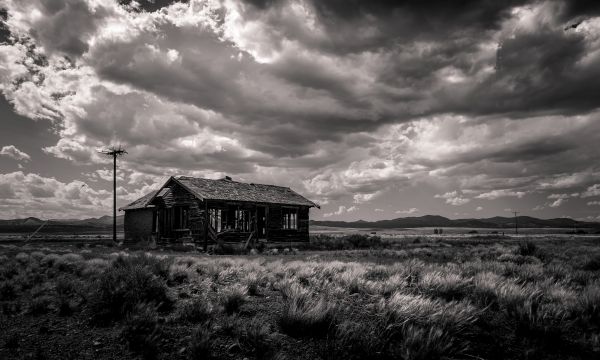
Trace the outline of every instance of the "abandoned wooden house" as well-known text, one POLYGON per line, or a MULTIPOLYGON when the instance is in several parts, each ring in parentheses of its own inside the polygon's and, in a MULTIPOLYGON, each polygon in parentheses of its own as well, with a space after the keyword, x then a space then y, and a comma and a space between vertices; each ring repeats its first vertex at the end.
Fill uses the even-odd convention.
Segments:
POLYGON ((124 221, 125 241, 151 240, 159 242, 190 241, 206 245, 219 241, 248 243, 258 241, 283 242, 309 241, 309 208, 319 206, 287 187, 261 184, 245 183, 234 181, 229 177, 217 180, 179 176, 172 177, 160 188, 121 208, 125 213, 124 221))

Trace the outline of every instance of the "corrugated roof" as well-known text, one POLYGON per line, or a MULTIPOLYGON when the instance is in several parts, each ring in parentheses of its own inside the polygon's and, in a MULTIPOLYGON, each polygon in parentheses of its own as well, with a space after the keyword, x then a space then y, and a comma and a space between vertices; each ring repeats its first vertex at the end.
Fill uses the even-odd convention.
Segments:
POLYGON ((139 209, 147 207, 152 199, 153 199, 157 191, 151 191, 151 192, 123 207, 119 208, 119 210, 128 210, 139 209))
POLYGON ((287 205, 319 206, 287 187, 262 184, 245 183, 224 179, 216 180, 181 176, 174 179, 202 199, 232 201, 268 203, 287 205))

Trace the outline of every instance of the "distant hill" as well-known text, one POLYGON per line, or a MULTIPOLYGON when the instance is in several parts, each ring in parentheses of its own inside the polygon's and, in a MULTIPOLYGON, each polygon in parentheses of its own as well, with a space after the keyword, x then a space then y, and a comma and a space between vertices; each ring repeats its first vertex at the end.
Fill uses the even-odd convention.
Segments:
MULTIPOLYGON (((40 226, 46 222, 40 233, 102 233, 112 231, 112 216, 103 216, 98 218, 76 219, 58 219, 42 220, 34 217, 30 217, 22 219, 0 220, 0 233, 22 233, 33 232, 40 226)), ((122 231, 123 223, 123 216, 117 216, 117 223, 118 231, 122 231)))
MULTIPOLYGON (((311 225, 334 227, 357 228, 377 228, 382 229, 405 228, 430 227, 455 227, 478 228, 511 228, 515 226, 515 217, 497 217, 477 219, 456 219, 452 220, 442 216, 432 215, 426 215, 419 217, 412 217, 398 218, 389 220, 369 221, 360 220, 351 222, 341 221, 321 221, 311 220, 311 225)), ((541 219, 525 216, 519 216, 517 219, 519 228, 571 228, 575 227, 584 228, 600 228, 600 223, 594 222, 583 222, 567 218, 541 219)))

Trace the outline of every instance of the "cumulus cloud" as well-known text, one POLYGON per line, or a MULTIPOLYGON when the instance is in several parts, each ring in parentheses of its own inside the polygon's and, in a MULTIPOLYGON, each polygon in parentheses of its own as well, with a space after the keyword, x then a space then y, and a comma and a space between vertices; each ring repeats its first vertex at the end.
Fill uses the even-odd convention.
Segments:
POLYGON ((345 213, 348 213, 353 212, 358 210, 359 209, 355 206, 352 206, 348 207, 341 205, 343 206, 339 206, 337 210, 332 212, 326 213, 322 216, 325 217, 330 217, 336 215, 341 215, 345 213))
POLYGON ((451 191, 453 192, 447 192, 443 194, 437 194, 433 197, 438 198, 445 199, 446 203, 454 206, 458 206, 463 205, 470 202, 470 199, 464 197, 456 191, 451 191))
POLYGON ((559 198, 550 204, 549 205, 550 207, 555 208, 560 206, 567 201, 565 198, 559 198))
POLYGON ((593 185, 588 187, 581 195, 582 198, 584 198, 596 196, 600 196, 600 184, 595 184, 593 185))
POLYGON ((514 197, 521 198, 525 196, 527 192, 519 191, 513 191, 505 189, 500 189, 498 190, 494 190, 477 195, 476 198, 481 199, 485 199, 492 200, 497 199, 503 197, 514 197))
POLYGON ((398 214, 413 214, 418 212, 420 211, 416 208, 409 208, 411 209, 403 210, 396 210, 395 213, 398 214))
POLYGON ((111 193, 105 190, 95 190, 80 181, 63 182, 53 178, 44 177, 34 173, 25 173, 19 171, 0 175, 0 217, 7 218, 34 216, 41 212, 48 218, 63 218, 67 216, 80 216, 88 214, 105 215, 111 207, 111 193))
POLYGON ((13 145, 6 145, 8 146, 3 146, 0 150, 0 156, 6 156, 18 161, 27 161, 31 160, 31 156, 26 153, 20 150, 13 145))
MULTIPOLYGON (((440 1, 397 3, 386 1, 361 2, 317 1, 141 1, 101 2, 93 0, 27 1, 6 0, 8 40, 0 46, 0 89, 18 114, 50 123, 60 139, 44 148, 45 153, 80 164, 102 167, 105 160, 95 150, 110 143, 122 143, 129 151, 121 167, 140 177, 180 173, 210 176, 233 174, 244 180, 289 185, 321 203, 375 203, 406 187, 433 185, 447 204, 460 206, 474 198, 492 200, 541 192, 592 194, 584 190, 600 181, 599 155, 587 148, 600 140, 600 115, 595 94, 600 91, 600 16, 596 5, 575 5, 569 1, 543 1, 463 2, 451 5, 440 1)), ((124 185, 132 193, 137 190, 135 182, 124 185)))

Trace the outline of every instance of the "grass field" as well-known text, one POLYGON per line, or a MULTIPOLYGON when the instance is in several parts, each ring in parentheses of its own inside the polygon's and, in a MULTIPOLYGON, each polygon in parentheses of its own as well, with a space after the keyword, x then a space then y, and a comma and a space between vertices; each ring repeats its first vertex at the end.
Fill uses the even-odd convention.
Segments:
POLYGON ((248 255, 220 256, 162 250, 149 253, 102 246, 56 244, 0 245, 0 358, 47 359, 126 358, 203 359, 596 359, 600 357, 600 238, 555 238, 515 239, 493 236, 384 239, 362 235, 339 237, 313 236, 311 244, 298 249, 270 249, 248 255))

